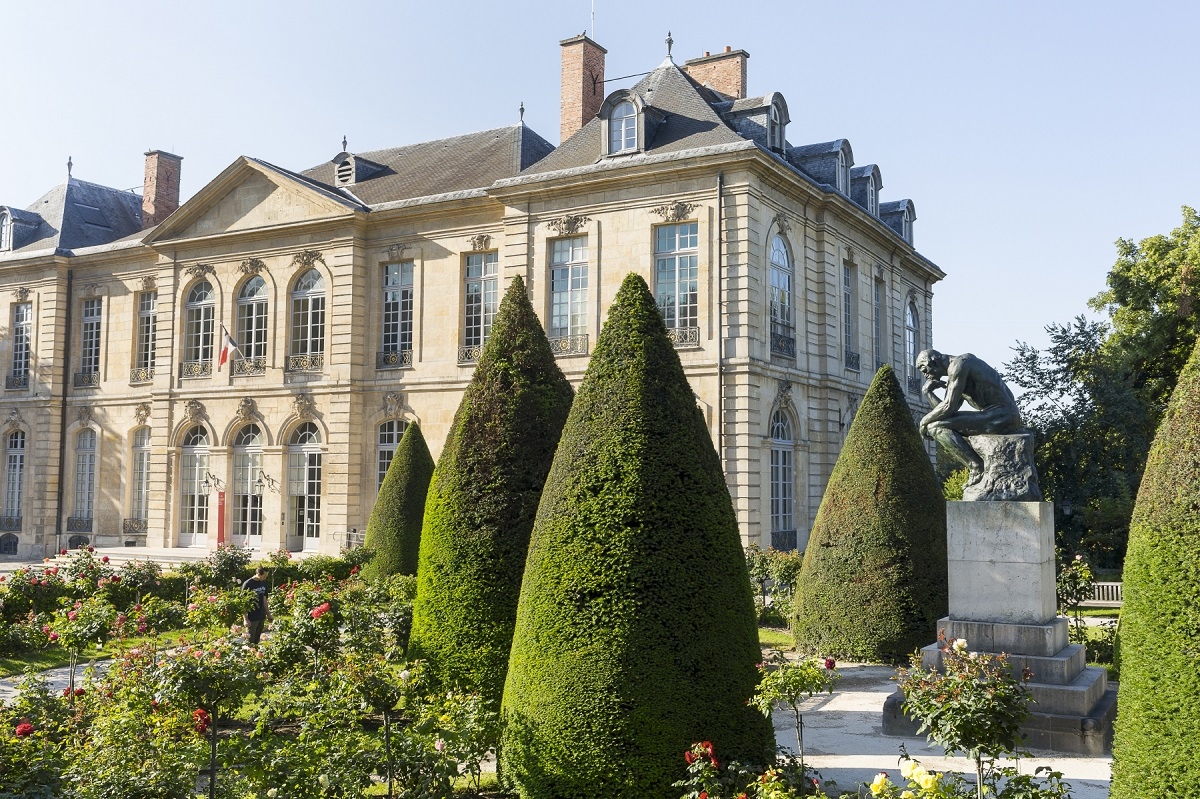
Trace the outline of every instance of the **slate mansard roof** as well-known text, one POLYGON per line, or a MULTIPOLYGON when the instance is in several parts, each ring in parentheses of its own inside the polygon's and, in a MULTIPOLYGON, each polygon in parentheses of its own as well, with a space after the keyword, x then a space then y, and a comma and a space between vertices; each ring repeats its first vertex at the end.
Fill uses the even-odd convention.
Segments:
POLYGON ((6 208, 14 221, 12 251, 0 253, 0 257, 26 255, 44 251, 62 252, 109 243, 141 231, 142 197, 132 192, 118 190, 70 177, 65 182, 53 188, 25 210, 6 208))
MULTIPOLYGON (((382 167, 365 179, 345 187, 357 199, 369 206, 421 197, 485 188, 500 179, 514 176, 555 150, 553 145, 523 124, 454 137, 353 155, 382 167)), ((303 171, 300 176, 334 192, 340 191, 336 186, 336 158, 303 171)))

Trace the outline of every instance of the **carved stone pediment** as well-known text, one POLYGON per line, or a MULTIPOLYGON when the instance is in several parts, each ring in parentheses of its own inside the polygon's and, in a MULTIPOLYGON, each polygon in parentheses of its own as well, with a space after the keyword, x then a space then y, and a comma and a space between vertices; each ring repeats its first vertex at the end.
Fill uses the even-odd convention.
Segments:
POLYGON ((256 275, 267 268, 264 261, 258 258, 250 258, 242 261, 239 267, 239 272, 248 275, 256 275))
POLYGON ((654 208, 651 212, 662 217, 665 222, 679 222, 684 220, 690 218, 697 207, 695 204, 681 201, 667 204, 654 208))
POLYGON ((200 278, 206 275, 215 275, 215 267, 210 264, 204 263, 197 263, 185 268, 183 271, 188 276, 195 279, 200 278))
POLYGON ((490 247, 491 237, 487 234, 479 234, 469 238, 468 242, 472 251, 487 251, 490 247))
POLYGON ((547 226, 555 231, 560 235, 573 235, 579 231, 585 224, 591 221, 590 217, 579 215, 567 215, 546 221, 547 226))
POLYGON ((322 255, 319 251, 311 250, 305 250, 293 256, 292 265, 299 268, 310 268, 319 262, 323 265, 327 265, 322 255))
POLYGON ((157 277, 154 275, 148 275, 141 278, 141 285, 142 291, 153 291, 157 290, 157 277))

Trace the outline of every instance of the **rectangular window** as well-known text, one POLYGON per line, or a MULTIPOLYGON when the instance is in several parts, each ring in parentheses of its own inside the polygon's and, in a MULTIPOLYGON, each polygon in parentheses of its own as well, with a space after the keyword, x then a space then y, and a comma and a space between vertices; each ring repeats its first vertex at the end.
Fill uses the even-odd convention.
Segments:
POLYGON ((486 343, 498 305, 498 255, 495 251, 488 253, 474 253, 466 257, 465 274, 465 294, 463 340, 464 347, 479 347, 486 343))
POLYGON ((93 374, 99 372, 100 354, 101 314, 101 299, 96 299, 84 300, 82 318, 82 347, 81 372, 85 374, 93 374))
POLYGON ((238 348, 242 358, 247 359, 265 358, 267 353, 267 332, 268 328, 267 311, 267 301, 264 296, 239 300, 237 308, 238 316, 238 348))
POLYGON ((21 303, 13 306, 12 339, 12 352, 11 375, 15 382, 27 385, 30 364, 32 331, 32 303, 21 303))
POLYGON ((384 265, 382 352, 386 353, 411 351, 413 341, 414 266, 411 262, 384 265))
POLYGON ((91 519, 93 515, 95 464, 95 449, 88 450, 80 449, 77 451, 75 495, 73 517, 81 519, 91 519))
POLYGON ((795 530, 794 509, 794 478, 793 453, 789 448, 773 447, 770 452, 771 462, 771 532, 786 532, 795 530))
POLYGON ((12 518, 21 516, 23 485, 23 475, 25 462, 24 441, 24 433, 19 430, 9 436, 6 460, 6 467, 5 516, 12 518))
POLYGON ((549 336, 553 338, 584 335, 587 331, 588 250, 586 237, 553 240, 551 247, 551 319, 549 336))
POLYGON ((181 545, 202 545, 206 536, 209 511, 209 495, 205 480, 208 473, 208 457, 206 452, 189 452, 185 450, 182 456, 181 473, 181 545))
POLYGON ((157 291, 139 293, 138 298, 138 312, 136 338, 135 369, 140 370, 145 370, 147 378, 152 377, 155 360, 156 348, 157 316, 157 291))
POLYGON ((850 360, 850 354, 856 352, 855 342, 854 307, 853 299, 854 277, 854 267, 849 264, 843 264, 843 316, 844 344, 847 360, 850 360))
POLYGON ((150 464, 150 449, 135 449, 133 453, 132 473, 131 518, 136 520, 145 521, 148 517, 148 507, 150 464))
POLYGON ((322 458, 320 452, 290 452, 288 456, 288 487, 291 503, 293 535, 301 540, 305 548, 316 548, 320 536, 321 506, 322 458))
POLYGON ((184 358, 184 362, 211 362, 214 330, 214 304, 204 304, 188 308, 186 312, 184 358))
POLYGON ((292 301, 292 355, 315 355, 322 354, 324 350, 325 298, 323 294, 309 295, 294 297, 292 301))
POLYGON ((381 424, 378 429, 377 446, 377 489, 381 487, 391 463, 396 448, 406 428, 406 422, 390 420, 381 424))
POLYGON ((677 225, 659 226, 655 232, 655 293, 658 306, 668 329, 698 328, 698 224, 694 222, 677 225))
POLYGON ((874 285, 874 330, 873 328, 875 356, 877 368, 882 365, 888 360, 884 344, 884 327, 883 323, 884 299, 884 285, 883 281, 875 280, 874 285))
POLYGON ((261 539, 263 525, 263 506, 261 489, 256 483, 261 471, 262 454, 258 452, 235 452, 233 460, 233 483, 231 487, 233 498, 233 537, 245 543, 250 539, 261 539))

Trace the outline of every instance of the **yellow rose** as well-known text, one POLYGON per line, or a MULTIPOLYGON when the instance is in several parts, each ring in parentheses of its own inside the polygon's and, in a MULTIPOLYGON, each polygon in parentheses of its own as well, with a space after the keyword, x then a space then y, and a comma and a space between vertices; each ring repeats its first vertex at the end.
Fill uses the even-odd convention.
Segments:
POLYGON ((936 773, 931 773, 927 772, 915 779, 915 780, 922 790, 927 791, 933 790, 937 785, 939 781, 939 775, 936 773))
POLYGON ((900 795, 900 799, 916 799, 916 795, 910 790, 904 790, 900 795))
POLYGON ((900 773, 904 779, 911 779, 915 770, 920 768, 920 764, 913 760, 904 760, 900 767, 900 773))
POLYGON ((886 788, 890 783, 886 772, 880 772, 870 786, 870 789, 873 796, 879 796, 886 788))

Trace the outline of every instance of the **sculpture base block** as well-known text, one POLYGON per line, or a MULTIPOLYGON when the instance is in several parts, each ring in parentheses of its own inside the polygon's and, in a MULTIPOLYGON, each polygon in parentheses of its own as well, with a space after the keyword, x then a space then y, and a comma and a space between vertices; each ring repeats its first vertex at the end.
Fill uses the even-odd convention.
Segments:
POLYGON ((1035 441, 1032 433, 1007 435, 975 435, 968 438, 970 445, 983 460, 983 474, 981 480, 964 488, 963 501, 1005 501, 1030 502, 1042 500, 1034 458, 1035 441))

